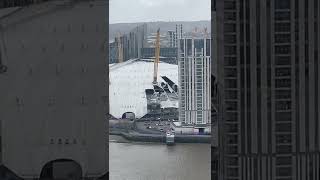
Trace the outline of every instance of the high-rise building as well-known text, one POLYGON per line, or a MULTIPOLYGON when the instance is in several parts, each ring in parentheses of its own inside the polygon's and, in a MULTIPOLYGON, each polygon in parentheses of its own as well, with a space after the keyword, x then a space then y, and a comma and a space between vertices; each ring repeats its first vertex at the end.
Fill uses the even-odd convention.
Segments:
POLYGON ((129 34, 125 34, 117 36, 112 43, 109 43, 109 52, 110 50, 109 59, 109 63, 116 63, 126 61, 130 59, 137 58, 142 58, 142 50, 144 46, 146 40, 147 26, 146 24, 141 24, 130 31, 129 34), (121 55, 119 57, 119 53, 120 51, 121 55))
POLYGON ((177 33, 176 35, 175 31, 168 31, 168 36, 167 34, 169 41, 169 47, 177 47, 177 33))
POLYGON ((320 141, 319 104, 320 100, 319 87, 320 83, 319 72, 319 44, 320 40, 319 32, 320 26, 319 17, 320 1, 315 0, 216 0, 218 46, 217 47, 218 87, 220 91, 221 103, 218 110, 221 115, 219 119, 219 159, 218 180, 228 179, 239 180, 300 180, 305 179, 316 180, 320 179, 320 141))
MULTIPOLYGON (((184 38, 179 40, 179 60, 178 64, 179 68, 179 99, 180 97, 179 106, 179 121, 185 124, 198 126, 207 125, 211 124, 211 39, 207 38, 199 38, 195 39, 191 38, 184 38)), ((199 132, 205 129, 199 128, 199 132)))
POLYGON ((176 28, 175 32, 176 38, 176 43, 178 47, 178 43, 179 39, 183 38, 183 25, 181 24, 176 24, 176 28))
POLYGON ((146 38, 147 30, 147 24, 141 24, 132 30, 129 35, 129 57, 132 58, 141 58, 141 50, 144 46, 144 42, 146 38))

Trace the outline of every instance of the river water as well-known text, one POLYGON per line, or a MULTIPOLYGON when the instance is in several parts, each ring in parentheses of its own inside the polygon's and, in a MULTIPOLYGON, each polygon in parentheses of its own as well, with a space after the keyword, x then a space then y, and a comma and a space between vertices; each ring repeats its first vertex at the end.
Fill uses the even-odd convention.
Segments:
POLYGON ((168 146, 161 143, 146 143, 130 142, 118 136, 114 136, 110 135, 109 140, 109 160, 110 180, 210 180, 211 170, 211 153, 210 144, 177 144, 173 146, 168 146))

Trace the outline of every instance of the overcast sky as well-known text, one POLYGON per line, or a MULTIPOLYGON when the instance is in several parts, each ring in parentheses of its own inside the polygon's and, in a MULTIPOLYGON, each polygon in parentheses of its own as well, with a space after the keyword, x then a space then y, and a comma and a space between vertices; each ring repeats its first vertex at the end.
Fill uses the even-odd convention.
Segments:
POLYGON ((128 23, 139 22, 162 21, 187 21, 206 20, 210 20, 211 16, 211 0, 109 0, 109 18, 110 24, 117 23, 128 23))

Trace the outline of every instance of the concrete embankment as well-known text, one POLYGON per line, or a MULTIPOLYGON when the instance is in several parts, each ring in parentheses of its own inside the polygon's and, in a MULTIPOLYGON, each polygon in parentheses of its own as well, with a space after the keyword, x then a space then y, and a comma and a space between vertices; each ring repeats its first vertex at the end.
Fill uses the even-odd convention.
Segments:
MULTIPOLYGON (((131 141, 150 142, 158 142, 165 143, 166 139, 166 136, 162 134, 142 134, 135 131, 133 131, 125 132, 120 130, 114 129, 110 129, 110 131, 109 131, 111 135, 118 135, 123 137, 131 141)), ((178 143, 211 143, 211 136, 209 135, 175 135, 175 142, 178 143)))

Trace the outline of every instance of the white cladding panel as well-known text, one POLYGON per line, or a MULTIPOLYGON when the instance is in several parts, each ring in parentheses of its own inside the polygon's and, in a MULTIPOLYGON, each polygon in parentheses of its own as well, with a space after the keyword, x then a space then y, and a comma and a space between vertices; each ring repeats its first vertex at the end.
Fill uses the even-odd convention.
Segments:
POLYGON ((5 19, 1 24, 15 23, 2 31, 1 48, 3 62, 8 66, 8 73, 0 77, 0 93, 1 97, 0 104, 0 117, 2 124, 3 164, 21 177, 39 177, 42 168, 47 162, 58 159, 72 159, 80 164, 85 176, 100 176, 108 170, 107 128, 107 122, 104 115, 108 112, 108 81, 107 50, 105 45, 107 41, 107 5, 105 1, 91 1, 92 6, 87 2, 76 3, 68 7, 50 5, 41 7, 41 5, 30 6, 18 11, 5 19), (49 10, 38 15, 36 9, 45 9, 49 10), (37 15, 30 18, 26 17, 34 13, 37 15))

